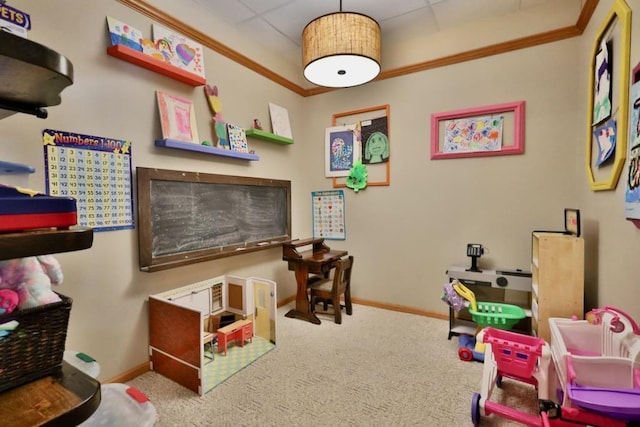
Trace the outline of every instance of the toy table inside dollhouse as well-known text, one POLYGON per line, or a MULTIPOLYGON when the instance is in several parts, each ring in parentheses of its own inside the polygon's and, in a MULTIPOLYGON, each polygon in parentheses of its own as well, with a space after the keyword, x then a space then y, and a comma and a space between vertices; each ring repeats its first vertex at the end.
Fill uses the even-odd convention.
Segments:
MULTIPOLYGON (((470 271, 467 267, 454 265, 448 268, 447 273, 450 281, 456 279, 471 290, 475 295, 477 301, 503 303, 517 305, 525 309, 527 317, 514 326, 513 330, 527 334, 531 334, 531 309, 530 305, 532 288, 531 283, 531 272, 519 270, 509 270, 503 269, 470 271)), ((448 339, 461 334, 474 335, 477 329, 476 323, 472 321, 470 314, 466 308, 456 313, 453 308, 449 308, 449 328, 448 339)))

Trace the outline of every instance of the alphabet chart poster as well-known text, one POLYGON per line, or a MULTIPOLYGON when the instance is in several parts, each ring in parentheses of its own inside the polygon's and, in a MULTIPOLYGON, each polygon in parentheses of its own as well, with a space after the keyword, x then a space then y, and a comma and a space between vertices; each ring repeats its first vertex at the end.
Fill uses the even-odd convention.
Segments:
POLYGON ((344 190, 331 190, 329 191, 322 191, 312 192, 313 231, 313 238, 322 238, 334 240, 346 240, 345 213, 344 190))
POLYGON ((77 206, 78 225, 91 228, 95 231, 101 231, 134 228, 131 159, 131 142, 111 138, 79 134, 57 130, 45 129, 43 133, 45 164, 46 192, 52 196, 75 197, 77 206))

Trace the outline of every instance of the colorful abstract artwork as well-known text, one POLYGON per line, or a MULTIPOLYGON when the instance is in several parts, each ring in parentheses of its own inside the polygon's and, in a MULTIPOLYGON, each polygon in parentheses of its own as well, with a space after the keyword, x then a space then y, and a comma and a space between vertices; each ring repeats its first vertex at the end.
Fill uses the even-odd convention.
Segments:
POLYGON ((594 129, 593 136, 597 143, 598 153, 596 161, 596 166, 600 166, 605 162, 610 159, 615 150, 617 137, 617 125, 615 120, 611 119, 594 129))
POLYGON ((348 176, 351 168, 354 163, 359 158, 360 148, 355 125, 350 125, 346 126, 340 126, 327 128, 325 135, 325 177, 331 177, 348 176))
POLYGON ((611 112, 612 108, 611 101, 611 79, 612 71, 611 67, 612 61, 611 54, 611 50, 607 43, 602 43, 600 49, 596 55, 595 60, 595 86, 593 114, 593 124, 597 124, 611 117, 611 112))
POLYGON ((490 115, 446 120, 444 125, 444 129, 443 153, 500 151, 502 148, 502 143, 504 115, 490 115))

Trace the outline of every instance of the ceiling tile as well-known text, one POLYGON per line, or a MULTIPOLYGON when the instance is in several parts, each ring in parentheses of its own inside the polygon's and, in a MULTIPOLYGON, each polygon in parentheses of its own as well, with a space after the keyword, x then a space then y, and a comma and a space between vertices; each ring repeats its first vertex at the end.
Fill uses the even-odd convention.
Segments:
POLYGON ((251 18, 256 15, 254 12, 238 1, 220 0, 194 0, 195 2, 200 3, 203 7, 222 20, 231 24, 235 24, 251 18))
MULTIPOLYGON (((239 2, 244 4, 248 8, 255 12, 257 14, 262 14, 269 11, 276 9, 282 6, 292 2, 292 0, 239 0, 239 2)), ((228 4, 232 2, 227 0, 228 4)))
POLYGON ((260 18, 256 18, 237 25, 241 32, 246 32, 252 34, 255 40, 262 45, 275 50, 281 54, 286 54, 291 51, 299 49, 300 43, 298 36, 298 40, 294 41, 277 31, 267 22, 260 18))
POLYGON ((331 13, 337 10, 332 8, 327 1, 307 0, 298 0, 289 3, 275 10, 269 12, 262 15, 263 18, 291 40, 300 44, 301 36, 303 30, 306 25, 314 19, 325 14, 331 13))

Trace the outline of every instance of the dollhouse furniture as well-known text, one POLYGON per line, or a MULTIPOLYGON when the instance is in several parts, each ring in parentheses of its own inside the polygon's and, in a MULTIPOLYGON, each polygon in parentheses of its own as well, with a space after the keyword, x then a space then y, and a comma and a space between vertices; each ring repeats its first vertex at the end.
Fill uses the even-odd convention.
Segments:
MULTIPOLYGON (((61 103, 60 92, 73 82, 73 67, 68 59, 44 46, 5 31, 0 31, 0 75, 5 83, 0 90, 0 120, 17 112, 31 114, 43 119, 47 117, 46 107, 61 103)), ((23 427, 38 425, 77 425, 91 416, 101 403, 100 383, 78 369, 63 361, 59 371, 0 393, 0 425, 23 427)), ((81 250, 92 247, 93 229, 75 227, 65 230, 51 229, 0 234, 0 259, 8 259, 81 250)))
POLYGON ((276 293, 275 282, 257 278, 244 278, 228 275, 209 279, 149 296, 149 343, 150 369, 184 386, 201 395, 210 390, 211 383, 207 379, 208 375, 223 365, 223 357, 214 357, 215 343, 226 352, 229 341, 236 339, 252 339, 254 335, 275 344, 276 293), (236 326, 219 328, 221 314, 231 315, 241 328, 235 333, 236 326), (217 333, 222 328, 223 333, 217 333))
POLYGON ((215 348, 217 343, 217 339, 216 332, 219 328, 220 322, 220 316, 215 315, 209 315, 205 320, 205 329, 203 332, 203 340, 205 352, 205 358, 212 360, 214 360, 215 356, 215 348), (209 352, 212 356, 208 357, 206 350, 209 346, 209 352))
POLYGON ((294 271, 297 285, 296 300, 296 307, 285 314, 285 316, 291 318, 296 318, 308 321, 315 324, 320 324, 321 322, 315 314, 311 310, 307 291, 309 274, 321 275, 326 278, 334 267, 339 259, 348 255, 348 252, 343 250, 331 250, 324 242, 324 238, 297 240, 283 243, 283 260, 288 261, 288 269, 294 271), (297 249, 303 247, 311 245, 311 249, 300 252, 297 249))
POLYGON ((225 357, 227 353, 227 347, 229 342, 240 342, 240 346, 244 346, 246 340, 252 342, 253 332, 253 324, 252 320, 246 319, 237 321, 217 330, 218 343, 219 351, 224 353, 225 357))
POLYGON ((311 310, 314 311, 317 304, 323 302, 323 308, 326 312, 329 302, 334 308, 335 323, 340 324, 342 323, 341 311, 342 307, 340 300, 341 295, 344 295, 345 306, 347 315, 351 315, 352 311, 351 292, 350 288, 351 276, 354 258, 353 256, 349 256, 338 261, 332 278, 322 278, 317 276, 309 280, 309 285, 311 305, 311 310))

